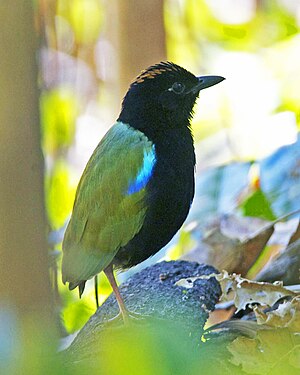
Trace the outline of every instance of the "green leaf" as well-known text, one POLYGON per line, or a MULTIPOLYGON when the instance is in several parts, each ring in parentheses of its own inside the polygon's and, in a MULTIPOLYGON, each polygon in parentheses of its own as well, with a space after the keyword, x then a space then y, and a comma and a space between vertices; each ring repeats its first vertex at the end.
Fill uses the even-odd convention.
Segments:
POLYGON ((293 375, 299 374, 300 354, 300 337, 286 329, 278 329, 274 330, 264 330, 258 331, 255 339, 252 339, 244 337, 239 337, 227 346, 232 356, 231 362, 235 365, 241 366, 244 371, 249 374, 276 375, 286 374, 293 375))
POLYGON ((43 147, 46 153, 55 154, 59 148, 70 146, 73 142, 74 139, 76 119, 79 112, 78 103, 74 93, 72 90, 66 87, 60 87, 43 93, 40 100, 41 115, 41 119, 43 134, 43 147))
POLYGON ((95 43, 97 40, 103 24, 103 13, 101 5, 99 0, 72 0, 72 4, 70 8, 70 16, 69 21, 73 29, 77 42, 87 44, 95 43))
POLYGON ((179 233, 179 238, 176 244, 172 247, 170 249, 167 254, 168 259, 172 260, 180 258, 181 256, 185 254, 189 251, 194 247, 196 243, 193 239, 190 232, 186 230, 182 229, 179 233))
POLYGON ((45 185, 46 187, 46 207, 49 220, 52 228, 57 229, 63 226, 68 216, 71 212, 74 200, 76 187, 71 181, 70 173, 69 169, 67 165, 63 160, 59 160, 55 165, 50 175, 47 176, 45 185))
POLYGON ((256 217, 267 220, 272 221, 276 220, 276 216, 275 216, 271 207, 271 205, 263 191, 259 188, 253 192, 253 194, 244 201, 241 206, 242 211, 244 216, 249 216, 256 217))
MULTIPOLYGON (((95 310, 96 306, 91 299, 80 299, 76 296, 77 300, 68 303, 62 313, 63 318, 66 329, 69 333, 72 333, 82 328, 82 327, 88 320, 92 314, 95 310)), ((78 295, 78 293, 75 294, 78 295)))
MULTIPOLYGON (((63 301, 62 316, 64 323, 67 332, 72 333, 82 328, 83 326, 95 311, 96 307, 93 280, 87 283, 86 286, 85 291, 81 299, 79 298, 77 289, 70 291, 67 286, 63 285, 61 279, 61 274, 58 279, 59 279, 59 285, 60 295, 63 301)), ((112 289, 105 274, 102 271, 98 276, 98 292, 99 304, 101 305, 107 298, 112 292, 112 289)))

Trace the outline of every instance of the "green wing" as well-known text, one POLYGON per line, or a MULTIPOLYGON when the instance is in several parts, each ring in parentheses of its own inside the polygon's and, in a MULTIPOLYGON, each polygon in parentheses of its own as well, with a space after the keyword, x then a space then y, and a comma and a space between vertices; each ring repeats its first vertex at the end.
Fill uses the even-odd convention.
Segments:
POLYGON ((146 212, 146 208, 143 202, 146 190, 144 186, 132 194, 128 194, 128 189, 130 182, 135 180, 143 164, 145 154, 153 152, 153 145, 144 134, 118 121, 106 134, 93 153, 84 171, 78 186, 72 215, 66 231, 63 243, 63 253, 62 270, 63 282, 69 282, 74 285, 91 278, 109 265, 120 248, 125 245, 138 233, 142 226, 146 212))

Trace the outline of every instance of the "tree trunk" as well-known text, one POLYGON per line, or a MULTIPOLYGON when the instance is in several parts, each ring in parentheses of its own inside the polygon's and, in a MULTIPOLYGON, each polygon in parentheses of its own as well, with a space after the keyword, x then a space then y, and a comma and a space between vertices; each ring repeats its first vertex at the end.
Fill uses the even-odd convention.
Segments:
POLYGON ((164 23, 163 18, 163 0, 153 0, 149 1, 133 0, 118 0, 118 40, 120 83, 121 95, 125 94, 129 84, 133 79, 141 70, 146 68, 150 65, 164 60, 166 56, 164 23))
POLYGON ((47 327, 52 318, 51 311, 50 285, 49 281, 44 207, 43 162, 40 145, 39 113, 37 79, 37 40, 34 28, 33 1, 15 0, 1 2, 0 9, 0 88, 0 151, 1 157, 0 170, 0 305, 13 314, 21 324, 24 320, 34 327, 37 322, 47 327))

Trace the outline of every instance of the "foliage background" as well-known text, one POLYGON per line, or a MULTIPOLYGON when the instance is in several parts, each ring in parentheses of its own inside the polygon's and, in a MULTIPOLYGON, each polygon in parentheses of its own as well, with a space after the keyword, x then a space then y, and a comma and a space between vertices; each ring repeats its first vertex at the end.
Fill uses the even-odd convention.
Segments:
MULTIPOLYGON (((203 93, 196 108, 193 127, 197 150, 198 196, 205 195, 205 207, 201 205, 203 199, 196 199, 191 214, 193 219, 200 220, 208 214, 233 212, 237 207, 239 194, 253 183, 249 165, 255 160, 267 157, 279 147, 296 141, 299 128, 300 78, 300 36, 299 32, 300 6, 299 1, 287 0, 266 1, 262 0, 227 1, 203 0, 169 0, 153 2, 148 10, 149 22, 161 19, 161 27, 154 25, 143 31, 141 22, 145 21, 140 7, 148 7, 144 2, 136 7, 134 16, 131 2, 96 0, 46 0, 41 2, 37 17, 42 41, 40 59, 40 82, 42 90, 40 104, 43 135, 42 144, 46 162, 45 191, 49 233, 50 250, 54 260, 53 265, 53 282, 60 295, 57 301, 62 309, 62 330, 73 332, 81 327, 94 310, 93 291, 92 284, 88 287, 83 299, 79 300, 76 292, 70 292, 60 283, 60 243, 65 225, 71 210, 78 179, 93 149, 115 119, 119 109, 121 99, 131 78, 148 65, 166 58, 189 69, 196 74, 216 74, 226 76, 226 81, 215 89, 203 93), (244 161, 248 168, 235 172, 240 184, 231 185, 236 191, 230 202, 232 206, 219 204, 228 198, 217 166, 244 161), (158 29, 157 35, 150 35, 154 41, 160 40, 159 46, 151 42, 143 48, 143 39, 140 34, 158 29), (130 33, 132 18, 137 23, 135 35, 130 33), (124 31, 130 34, 130 48, 125 43, 124 31), (143 60, 145 49, 149 52, 143 60), (130 68, 132 59, 136 63, 130 68)), ((272 206, 276 200, 273 193, 261 215, 265 218, 273 219, 289 211, 287 201, 285 208, 277 210, 272 206)), ((111 288, 102 275, 100 281, 101 302, 105 299, 111 288)), ((182 247, 191 239, 184 240, 182 247)))

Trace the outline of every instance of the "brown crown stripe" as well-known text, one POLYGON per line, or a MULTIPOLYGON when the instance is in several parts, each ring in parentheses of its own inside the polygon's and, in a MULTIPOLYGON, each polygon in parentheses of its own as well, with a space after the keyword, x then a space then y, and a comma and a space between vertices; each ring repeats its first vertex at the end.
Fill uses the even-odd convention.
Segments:
POLYGON ((169 67, 166 67, 157 69, 149 70, 145 70, 141 72, 141 74, 131 83, 136 84, 141 83, 145 81, 145 79, 151 79, 156 78, 154 77, 161 74, 164 72, 168 71, 172 72, 173 71, 177 71, 177 69, 169 67))

